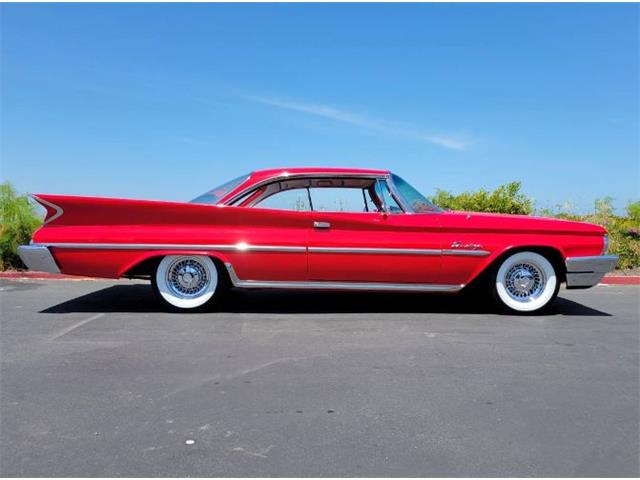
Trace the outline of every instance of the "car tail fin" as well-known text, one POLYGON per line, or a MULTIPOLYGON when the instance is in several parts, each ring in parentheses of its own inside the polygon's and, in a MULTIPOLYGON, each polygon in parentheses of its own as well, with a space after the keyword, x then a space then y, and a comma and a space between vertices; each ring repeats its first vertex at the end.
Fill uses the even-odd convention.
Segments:
POLYGON ((50 223, 63 215, 64 211, 60 206, 48 200, 45 195, 39 195, 33 194, 32 198, 43 207, 45 208, 46 214, 44 220, 44 224, 50 223))

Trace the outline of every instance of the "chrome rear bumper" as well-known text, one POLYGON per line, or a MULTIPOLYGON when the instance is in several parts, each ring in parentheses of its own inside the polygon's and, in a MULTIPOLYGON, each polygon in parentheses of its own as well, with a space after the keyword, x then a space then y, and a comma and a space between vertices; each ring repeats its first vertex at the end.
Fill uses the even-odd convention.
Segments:
POLYGON ((52 273, 61 273, 59 268, 49 250, 46 246, 38 245, 24 245, 18 247, 18 253, 21 259, 29 270, 52 273))
POLYGON ((606 273, 612 271, 615 267, 619 257, 615 255, 602 255, 600 256, 568 257, 565 262, 567 271, 566 276, 566 284, 568 288, 581 288, 590 287, 596 285, 606 273))

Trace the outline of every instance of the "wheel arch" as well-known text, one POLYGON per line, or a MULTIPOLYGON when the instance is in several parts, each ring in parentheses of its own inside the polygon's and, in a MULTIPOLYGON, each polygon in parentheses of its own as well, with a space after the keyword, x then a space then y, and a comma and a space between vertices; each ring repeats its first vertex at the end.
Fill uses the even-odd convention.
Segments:
POLYGON ((491 275, 500 265, 506 258, 514 254, 525 251, 529 251, 537 253, 545 257, 552 265, 558 277, 558 283, 566 281, 566 267, 563 255, 558 248, 546 245, 520 245, 508 247, 499 254, 494 257, 473 276, 467 284, 467 288, 472 288, 479 284, 485 283, 491 275))
POLYGON ((218 272, 225 282, 230 282, 228 271, 224 263, 230 263, 226 255, 218 252, 186 251, 159 251, 147 252, 134 260, 121 269, 118 278, 137 278, 150 279, 154 274, 159 264, 164 257, 171 255, 200 256, 206 256, 211 258, 218 268, 218 272))

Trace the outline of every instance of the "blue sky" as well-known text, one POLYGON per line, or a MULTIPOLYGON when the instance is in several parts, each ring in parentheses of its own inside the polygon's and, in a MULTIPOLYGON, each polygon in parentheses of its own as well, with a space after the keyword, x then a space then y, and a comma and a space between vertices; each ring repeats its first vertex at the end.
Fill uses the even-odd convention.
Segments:
POLYGON ((2 180, 11 180, 20 191, 177 200, 187 200, 223 181, 254 169, 282 166, 349 166, 393 169, 428 195, 438 188, 454 191, 493 187, 517 179, 542 208, 569 202, 578 212, 591 210, 595 197, 612 196, 618 208, 639 197, 638 5, 503 5, 434 4, 270 5, 165 4, 1 5, 2 37, 2 180))

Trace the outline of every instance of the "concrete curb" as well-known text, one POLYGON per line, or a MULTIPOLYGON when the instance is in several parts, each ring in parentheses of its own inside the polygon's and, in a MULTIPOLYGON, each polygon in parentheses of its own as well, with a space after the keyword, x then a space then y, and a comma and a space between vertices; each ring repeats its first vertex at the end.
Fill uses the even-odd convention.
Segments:
POLYGON ((640 276, 634 276, 631 275, 627 276, 606 276, 601 280, 600 284, 613 285, 640 285, 640 276))

